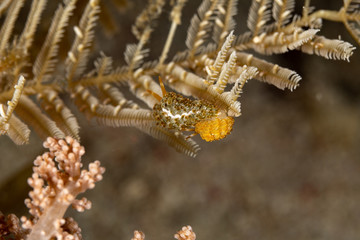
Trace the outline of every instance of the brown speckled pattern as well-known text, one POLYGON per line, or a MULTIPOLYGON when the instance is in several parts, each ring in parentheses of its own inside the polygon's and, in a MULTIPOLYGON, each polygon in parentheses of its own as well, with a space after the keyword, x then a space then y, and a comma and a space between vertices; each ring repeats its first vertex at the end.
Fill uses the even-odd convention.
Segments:
POLYGON ((193 100, 186 98, 179 94, 172 92, 168 92, 170 93, 165 94, 160 102, 154 106, 153 111, 153 117, 157 120, 158 124, 166 128, 173 129, 184 130, 189 129, 193 129, 197 123, 203 120, 211 119, 217 115, 218 111, 213 104, 202 100, 193 100))

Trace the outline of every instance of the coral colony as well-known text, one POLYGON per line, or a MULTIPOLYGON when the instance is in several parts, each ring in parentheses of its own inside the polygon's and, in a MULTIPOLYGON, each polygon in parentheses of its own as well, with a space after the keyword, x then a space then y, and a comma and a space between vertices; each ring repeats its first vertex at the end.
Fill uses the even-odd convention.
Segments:
MULTIPOLYGON (((281 54, 293 50, 330 59, 349 61, 356 47, 340 39, 331 39, 321 35, 322 20, 342 22, 355 41, 360 44, 360 0, 343 0, 343 6, 337 11, 316 9, 310 5, 310 0, 305 0, 301 13, 295 12, 295 0, 252 0, 246 24, 249 30, 235 36, 236 23, 234 19, 240 4, 237 0, 202 0, 188 27, 187 38, 182 40, 187 47, 171 57, 169 53, 174 46, 174 36, 180 25, 186 0, 167 1, 163 0, 150 0, 136 19, 132 29, 137 42, 128 44, 124 53, 126 65, 114 67, 112 57, 94 51, 92 47, 96 36, 95 28, 102 8, 108 8, 111 1, 88 0, 84 9, 77 9, 76 0, 64 0, 52 15, 52 21, 48 29, 38 29, 46 10, 47 0, 33 0, 31 6, 26 10, 27 18, 21 23, 17 23, 21 8, 25 7, 23 0, 0 2, 0 15, 3 19, 0 34, 0 134, 9 136, 15 144, 29 143, 30 127, 45 140, 44 147, 50 150, 35 159, 32 176, 27 182, 32 188, 25 202, 31 216, 18 218, 11 214, 7 216, 0 214, 0 239, 81 239, 81 230, 73 218, 64 218, 64 213, 70 205, 80 212, 91 207, 91 202, 85 198, 77 199, 77 195, 94 187, 96 182, 101 180, 104 170, 99 161, 90 163, 87 170, 82 170, 81 158, 85 151, 79 142, 80 138, 78 121, 63 98, 64 94, 70 96, 75 106, 88 117, 96 119, 99 124, 114 127, 134 127, 170 145, 180 152, 195 157, 199 149, 192 137, 197 134, 206 141, 220 140, 230 134, 235 119, 241 115, 239 98, 247 81, 253 79, 273 85, 278 88, 293 91, 299 86, 300 76, 294 71, 262 59, 247 52, 251 51, 259 55, 281 54), (169 13, 170 27, 160 55, 151 59, 149 54, 152 50, 149 46, 158 19, 169 13), (136 101, 126 99, 118 83, 127 84, 136 101), (81 16, 78 23, 69 20, 74 16, 74 11, 81 16), (93 68, 89 65, 90 56, 98 56, 93 68), (64 34, 71 31, 70 37, 64 40, 64 34), (146 103, 140 107, 135 101, 146 103), (68 54, 61 58, 61 52, 68 54), (61 44, 70 39, 71 43, 61 44), (34 34, 38 31, 45 34, 34 34)), ((174 237, 179 240, 195 240, 196 236, 191 227, 186 225, 174 237)), ((133 240, 143 240, 146 236, 141 232, 135 230, 133 240)))

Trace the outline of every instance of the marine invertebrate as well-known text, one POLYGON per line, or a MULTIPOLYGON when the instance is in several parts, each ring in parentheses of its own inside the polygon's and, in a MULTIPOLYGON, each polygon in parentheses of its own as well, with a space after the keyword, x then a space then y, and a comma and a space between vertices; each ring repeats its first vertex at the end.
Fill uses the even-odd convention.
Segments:
POLYGON ((49 151, 36 158, 34 162, 33 175, 27 180, 33 190, 29 192, 29 198, 24 201, 29 210, 30 218, 23 216, 20 219, 22 223, 21 226, 18 218, 14 215, 9 215, 7 222, 0 213, 0 240, 4 236, 11 234, 15 234, 15 239, 26 239, 30 240, 51 239, 81 239, 81 230, 73 218, 63 218, 68 207, 71 206, 80 212, 91 208, 91 202, 86 198, 76 199, 77 195, 95 187, 95 183, 101 180, 105 169, 100 166, 100 162, 96 161, 89 164, 89 170, 82 170, 81 158, 85 152, 84 147, 79 144, 76 140, 68 136, 64 139, 56 139, 49 137, 44 143, 44 147, 49 149, 49 151))
POLYGON ((189 225, 187 226, 183 226, 181 230, 180 230, 174 235, 175 239, 180 240, 196 240, 196 235, 191 226, 189 225))
POLYGON ((149 91, 159 100, 159 103, 155 104, 153 108, 153 116, 159 125, 166 128, 179 130, 180 131, 195 131, 195 134, 188 136, 188 138, 200 133, 201 138, 207 141, 219 140, 223 138, 231 132, 234 121, 233 119, 217 109, 214 104, 200 99, 196 100, 192 100, 174 92, 166 92, 165 88, 160 77, 159 80, 162 92, 162 97, 153 92, 149 91))
MULTIPOLYGON (((63 99, 64 94, 71 97, 77 108, 101 124, 116 127, 134 127, 156 138, 168 143, 179 151, 194 157, 199 149, 195 142, 181 132, 189 129, 176 121, 193 114, 191 108, 199 109, 206 104, 203 118, 191 122, 187 125, 205 140, 220 139, 231 131, 234 118, 241 115, 239 96, 247 80, 254 79, 273 85, 281 89, 287 89, 292 91, 298 87, 301 76, 294 71, 280 66, 252 54, 280 54, 292 50, 296 50, 335 60, 349 60, 355 49, 351 44, 339 39, 332 39, 319 35, 323 19, 342 22, 359 44, 359 0, 344 0, 343 5, 339 11, 313 10, 309 0, 305 1, 301 15, 295 15, 294 1, 253 0, 251 6, 247 23, 248 31, 234 35, 238 1, 234 0, 220 1, 203 0, 191 21, 186 38, 186 48, 172 56, 169 50, 174 47, 173 40, 176 29, 181 23, 185 0, 171 1, 171 5, 162 0, 150 1, 136 20, 132 30, 138 42, 128 44, 125 53, 126 65, 113 68, 113 59, 101 53, 93 69, 87 69, 95 36, 94 26, 99 15, 99 0, 89 0, 77 26, 69 26, 74 30, 73 41, 70 48, 59 51, 61 41, 73 10, 77 8, 75 0, 64 0, 57 9, 47 35, 37 34, 41 38, 39 48, 34 47, 33 40, 37 27, 46 4, 46 0, 34 0, 22 32, 18 38, 12 33, 20 28, 13 28, 24 1, 16 0, 2 2, 0 9, 5 19, 1 29, 0 51, 2 58, 0 62, 0 93, 1 113, 0 126, 1 134, 8 134, 13 141, 19 144, 28 142, 31 125, 36 133, 45 138, 49 136, 61 138, 67 134, 80 139, 78 122, 63 99), (158 100, 151 92, 160 94, 161 88, 155 81, 157 75, 162 75, 167 86, 178 94, 168 98, 182 101, 181 96, 196 98, 189 105, 188 111, 172 112, 173 117, 164 120, 163 125, 158 125, 152 111, 158 100), (153 39, 155 23, 165 9, 170 15, 171 27, 164 43, 160 56, 149 58, 149 53, 153 50, 149 44, 153 39), (124 83, 137 98, 130 100, 121 92, 120 83, 124 83), (66 59, 61 59, 58 52, 68 52, 66 59), (140 105, 140 100, 147 105, 140 105), (22 79, 23 74, 27 80, 22 79)), ((158 109, 159 113, 167 113, 165 117, 169 117, 170 108, 165 111, 158 109)))
MULTIPOLYGON (((134 127, 156 138, 166 142, 177 150, 194 157, 199 149, 194 140, 186 136, 176 127, 157 125, 158 120, 152 115, 152 110, 159 100, 148 91, 161 95, 161 88, 156 82, 155 78, 160 75, 164 77, 164 82, 172 91, 200 102, 209 110, 201 120, 203 122, 196 127, 197 121, 182 126, 180 119, 190 116, 171 117, 164 122, 173 122, 182 129, 191 128, 207 140, 220 139, 231 131, 232 119, 241 116, 239 97, 246 80, 255 79, 278 87, 292 91, 298 87, 301 76, 294 71, 262 59, 252 54, 281 54, 291 50, 296 50, 334 60, 349 60, 355 49, 353 45, 343 40, 329 38, 319 35, 323 20, 339 21, 343 23, 355 40, 359 43, 359 0, 345 0, 339 11, 319 10, 315 11, 310 5, 310 0, 305 1, 301 12, 296 12, 294 1, 252 0, 246 24, 248 31, 235 35, 236 16, 239 2, 235 0, 218 1, 202 0, 189 25, 185 41, 186 49, 175 49, 174 37, 181 24, 185 0, 167 2, 163 0, 149 1, 135 21, 132 30, 137 42, 127 44, 124 54, 126 64, 113 68, 113 58, 102 53, 95 63, 95 68, 88 69, 92 46, 96 36, 94 29, 100 14, 100 5, 108 5, 97 0, 89 0, 77 25, 73 26, 73 40, 68 49, 60 49, 71 16, 77 7, 76 0, 65 0, 58 8, 44 40, 41 34, 37 40, 35 34, 47 0, 34 0, 19 38, 13 38, 14 25, 23 1, 15 0, 3 5, 1 12, 5 13, 5 20, 1 27, 0 53, 4 56, 0 61, 0 104, 5 105, 15 94, 13 87, 21 74, 28 79, 16 93, 21 93, 16 108, 12 109, 11 117, 0 126, 2 134, 6 134, 19 144, 28 142, 30 130, 28 124, 43 138, 50 136, 60 138, 69 135, 79 139, 79 126, 77 120, 63 100, 62 95, 70 95, 79 110, 100 124, 115 127, 134 127), (161 54, 151 55, 154 51, 149 43, 154 40, 155 23, 163 16, 163 9, 170 13, 170 27, 166 38, 159 44, 161 54), (122 92, 119 83, 125 83, 136 98, 129 100, 122 92), (28 51, 34 42, 41 43, 40 50, 28 51), (67 56, 62 59, 58 56, 58 52, 68 52, 67 56), (138 100, 146 104, 141 106, 138 100), (172 55, 173 49, 178 52, 172 55)), ((177 94, 174 98, 180 98, 177 94)))

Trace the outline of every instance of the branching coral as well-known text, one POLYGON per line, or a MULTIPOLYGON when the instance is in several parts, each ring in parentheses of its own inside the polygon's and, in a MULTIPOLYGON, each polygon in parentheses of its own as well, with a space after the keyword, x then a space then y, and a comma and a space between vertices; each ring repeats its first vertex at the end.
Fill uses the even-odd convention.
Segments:
MULTIPOLYGON (((195 233, 190 225, 186 226, 185 226, 174 235, 174 238, 178 240, 196 240, 196 235, 195 233)), ((133 238, 130 239, 132 240, 143 240, 145 239, 145 235, 143 232, 137 230, 133 232, 135 233, 134 234, 133 238)))
POLYGON ((183 228, 176 234, 175 235, 174 237, 178 240, 194 240, 196 239, 196 235, 194 231, 193 233, 192 227, 188 225, 188 226, 181 227, 183 228))
MULTIPOLYGON (((20 10, 25 5, 23 0, 0 2, 0 14, 3 18, 0 33, 0 134, 6 134, 17 144, 28 143, 31 126, 40 137, 47 138, 44 146, 50 150, 35 160, 34 174, 28 181, 33 190, 26 202, 32 218, 21 217, 22 227, 18 218, 14 215, 0 216, 0 237, 12 235, 17 239, 53 239, 81 239, 80 229, 72 218, 63 218, 66 209, 71 205, 79 211, 91 208, 91 204, 86 198, 76 199, 77 195, 94 187, 95 182, 101 180, 104 170, 97 161, 89 165, 89 171, 81 170, 81 157, 85 151, 75 139, 80 139, 78 122, 62 98, 62 94, 66 94, 72 98, 76 107, 89 117, 97 120, 99 124, 115 127, 134 127, 158 139, 165 141, 179 151, 194 157, 200 148, 187 132, 194 130, 206 140, 221 139, 229 133, 235 118, 242 114, 239 98, 247 81, 253 79, 268 83, 281 89, 296 90, 302 77, 294 71, 267 61, 250 53, 267 55, 284 53, 295 49, 307 54, 313 54, 329 59, 348 61, 356 49, 353 45, 340 39, 332 39, 319 35, 323 20, 342 22, 356 41, 360 44, 360 0, 343 0, 343 6, 337 11, 320 10, 314 11, 307 0, 300 15, 295 14, 294 0, 252 0, 246 24, 248 31, 235 36, 238 0, 202 0, 192 19, 184 41, 186 48, 171 57, 175 34, 181 24, 182 15, 186 0, 179 0, 168 3, 163 0, 150 0, 136 20, 132 29, 137 42, 128 44, 124 53, 126 65, 114 67, 112 58, 100 52, 92 70, 88 68, 96 35, 95 28, 100 14, 100 6, 107 3, 96 0, 89 0, 82 12, 79 22, 74 24, 70 20, 78 6, 76 0, 64 0, 54 12, 51 23, 43 37, 39 33, 38 48, 33 50, 36 32, 47 4, 47 0, 33 0, 26 19, 19 34, 14 33, 20 10), (170 111, 169 116, 177 115, 163 124, 158 122, 154 113, 159 107, 157 96, 161 95, 161 87, 156 83, 159 76, 163 77, 166 85, 176 92, 177 99, 196 98, 197 108, 189 109, 186 114, 176 114, 182 111, 187 100, 170 102, 171 108, 160 107, 162 112, 170 111), (160 54, 154 58, 148 58, 153 50, 149 46, 156 23, 164 12, 169 12, 170 26, 160 54), (192 114, 197 117, 195 111, 207 106, 217 112, 185 127, 175 128, 169 123, 192 114), (144 106, 126 98, 119 86, 120 82, 126 84, 137 100, 142 101, 144 106), (61 44, 69 27, 74 34, 68 49, 61 44), (68 54, 63 59, 59 56, 62 51, 68 54), (214 136, 214 132, 221 133, 219 138, 214 136)), ((195 240, 195 234, 189 225, 174 235, 177 240, 195 240)), ((144 234, 136 231, 133 240, 144 240, 144 234)))
POLYGON ((33 189, 29 194, 30 198, 25 200, 25 204, 29 208, 29 212, 32 216, 31 218, 21 217, 22 226, 24 230, 21 229, 14 215, 9 215, 6 222, 2 216, 0 228, 1 237, 13 233, 17 239, 22 239, 26 234, 26 239, 50 239, 54 237, 58 239, 81 239, 80 229, 75 221, 71 218, 63 218, 66 211, 70 205, 80 212, 91 208, 91 202, 85 198, 80 199, 76 199, 77 195, 86 191, 86 190, 94 188, 96 182, 101 180, 105 169, 100 166, 100 162, 96 161, 89 164, 89 170, 81 170, 82 167, 81 158, 85 152, 84 148, 77 141, 70 137, 58 140, 50 137, 44 143, 44 147, 49 149, 49 151, 40 156, 38 156, 34 162, 33 175, 28 179, 28 183, 33 189))

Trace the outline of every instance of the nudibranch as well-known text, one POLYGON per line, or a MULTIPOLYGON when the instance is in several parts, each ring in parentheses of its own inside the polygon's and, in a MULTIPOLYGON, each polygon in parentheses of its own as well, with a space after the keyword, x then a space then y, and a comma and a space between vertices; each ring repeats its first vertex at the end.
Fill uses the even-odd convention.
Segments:
POLYGON ((149 91, 159 102, 154 105, 153 110, 153 116, 157 123, 159 125, 165 128, 178 130, 181 131, 194 131, 195 133, 190 135, 189 137, 199 134, 201 138, 208 142, 223 139, 232 131, 232 127, 234 122, 233 118, 218 110, 215 105, 207 101, 199 99, 192 100, 174 92, 167 92, 160 77, 159 80, 163 96, 161 97, 157 94, 151 91, 149 91))

